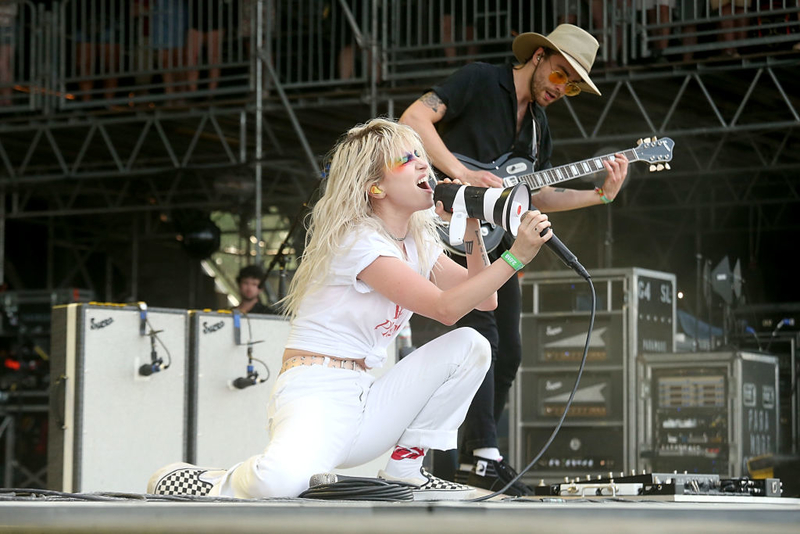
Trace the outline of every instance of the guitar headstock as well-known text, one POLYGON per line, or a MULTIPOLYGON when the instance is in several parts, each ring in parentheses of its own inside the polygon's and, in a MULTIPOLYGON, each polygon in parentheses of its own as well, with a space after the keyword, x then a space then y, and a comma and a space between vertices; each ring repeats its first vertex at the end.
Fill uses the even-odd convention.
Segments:
POLYGON ((652 137, 653 138, 639 139, 637 143, 637 147, 633 149, 636 154, 638 160, 650 163, 650 171, 670 170, 670 166, 667 162, 671 161, 674 144, 673 140, 669 138, 663 138, 659 139, 652 137))

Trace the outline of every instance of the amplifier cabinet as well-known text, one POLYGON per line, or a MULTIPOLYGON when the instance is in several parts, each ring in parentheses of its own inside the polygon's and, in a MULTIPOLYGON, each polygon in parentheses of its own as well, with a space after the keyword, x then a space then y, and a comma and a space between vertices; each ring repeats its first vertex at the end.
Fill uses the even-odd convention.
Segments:
POLYGON ((653 472, 687 471, 691 473, 706 473, 729 477, 747 476, 747 461, 755 456, 777 453, 780 438, 778 357, 744 351, 664 354, 642 354, 639 359, 640 393, 640 455, 638 468, 653 472))
POLYGON ((135 306, 87 303, 53 307, 52 315, 51 380, 48 444, 48 488, 70 492, 110 491, 144 493, 150 475, 165 464, 186 459, 188 316, 186 311, 154 308, 145 311, 135 306), (140 374, 143 367, 150 370, 152 357, 163 360, 167 368, 148 375, 140 374))
POLYGON ((760 332, 743 334, 735 339, 736 345, 743 350, 752 352, 765 353, 778 357, 779 366, 780 442, 778 450, 780 454, 792 455, 797 454, 800 449, 797 445, 800 441, 800 397, 796 386, 800 369, 798 365, 798 346, 800 346, 800 331, 781 331, 776 334, 769 332, 760 332))
MULTIPOLYGON (((548 449, 531 469, 528 483, 579 475, 600 475, 632 469, 636 462, 636 380, 635 357, 645 351, 673 352, 675 335, 675 275, 637 268, 598 270, 591 273, 597 296, 595 324, 588 345, 587 363, 582 378, 563 426, 548 449)), ((526 273, 522 283, 521 335, 523 351, 522 362, 512 394, 510 436, 514 465, 522 469, 530 463, 550 436, 563 413, 574 385, 587 337, 591 307, 591 292, 587 282, 570 271, 526 273)))
POLYGON ((190 389, 191 418, 189 434, 189 457, 191 462, 199 465, 226 468, 262 451, 267 443, 267 406, 272 389, 280 371, 285 343, 288 337, 290 326, 288 321, 278 316, 268 315, 234 315, 229 312, 191 311, 192 367, 190 389), (248 350, 251 354, 253 370, 259 374, 255 384, 241 389, 234 386, 236 379, 247 378, 248 350))

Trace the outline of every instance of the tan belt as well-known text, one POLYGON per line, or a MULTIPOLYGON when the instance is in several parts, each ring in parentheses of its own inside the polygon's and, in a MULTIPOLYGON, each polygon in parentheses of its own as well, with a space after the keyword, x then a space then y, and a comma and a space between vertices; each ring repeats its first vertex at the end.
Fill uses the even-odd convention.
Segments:
POLYGON ((351 370, 366 370, 363 360, 355 359, 337 359, 325 356, 295 356, 284 361, 280 372, 284 372, 292 368, 299 366, 323 365, 330 367, 351 370))

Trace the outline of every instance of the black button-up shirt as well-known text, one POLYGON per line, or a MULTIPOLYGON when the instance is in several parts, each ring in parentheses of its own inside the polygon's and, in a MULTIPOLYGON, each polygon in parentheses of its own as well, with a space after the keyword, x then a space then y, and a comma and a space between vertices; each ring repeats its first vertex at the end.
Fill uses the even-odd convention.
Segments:
POLYGON ((551 167, 550 160, 552 143, 548 122, 543 108, 535 104, 531 105, 525 115, 518 136, 516 131, 517 103, 511 64, 497 66, 476 62, 461 68, 442 83, 432 89, 441 99, 447 107, 445 116, 436 125, 437 131, 450 152, 469 157, 482 163, 489 163, 508 153, 533 159, 533 118, 531 113, 533 109, 538 124, 537 139, 539 143, 536 170, 551 167))

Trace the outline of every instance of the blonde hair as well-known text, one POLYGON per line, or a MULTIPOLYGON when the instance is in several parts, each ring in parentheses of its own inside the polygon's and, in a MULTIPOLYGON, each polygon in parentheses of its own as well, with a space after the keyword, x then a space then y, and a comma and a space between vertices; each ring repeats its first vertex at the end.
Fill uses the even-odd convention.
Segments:
MULTIPOLYGON (((367 227, 386 236, 391 237, 374 212, 368 190, 382 180, 387 168, 392 168, 397 160, 410 150, 416 150, 427 160, 420 137, 409 127, 381 117, 354 127, 341 137, 329 156, 330 167, 324 188, 324 194, 314 206, 307 229, 305 249, 299 266, 293 278, 286 298, 281 302, 284 313, 292 317, 296 315, 301 301, 310 293, 323 284, 329 275, 330 262, 334 254, 344 252, 340 248, 346 235, 358 227, 367 227)), ((428 257, 430 241, 439 239, 436 230, 437 220, 432 209, 414 212, 409 223, 409 234, 417 245, 420 267, 425 268, 434 259, 428 257)))

